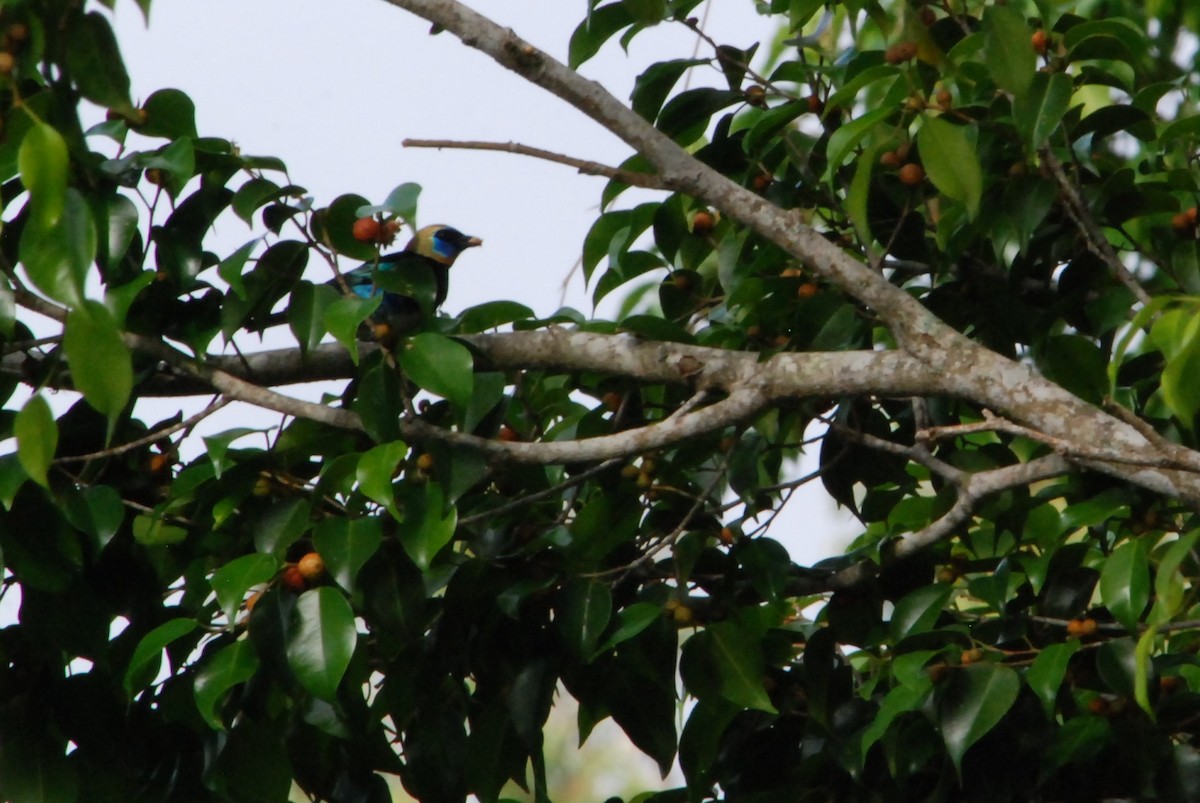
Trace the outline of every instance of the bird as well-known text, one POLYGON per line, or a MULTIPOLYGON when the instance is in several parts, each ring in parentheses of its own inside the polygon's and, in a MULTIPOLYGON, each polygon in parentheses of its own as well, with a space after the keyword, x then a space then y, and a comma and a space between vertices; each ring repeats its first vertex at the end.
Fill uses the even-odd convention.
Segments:
MULTIPOLYGON (((433 313, 444 302, 448 292, 449 270, 463 251, 483 244, 480 238, 464 234, 457 229, 444 224, 432 224, 419 229, 402 251, 381 255, 377 261, 366 263, 341 275, 340 282, 357 297, 367 299, 382 293, 381 303, 371 317, 369 333, 375 340, 385 343, 422 326, 426 312, 433 313), (409 283, 420 286, 432 274, 434 293, 432 306, 425 311, 418 299, 396 291, 409 283)), ((339 287, 339 278, 329 283, 339 287)))

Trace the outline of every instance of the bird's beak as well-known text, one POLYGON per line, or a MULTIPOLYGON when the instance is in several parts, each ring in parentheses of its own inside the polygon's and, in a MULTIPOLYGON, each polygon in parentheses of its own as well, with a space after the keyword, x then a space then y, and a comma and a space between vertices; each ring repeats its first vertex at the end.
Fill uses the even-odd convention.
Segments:
POLYGON ((466 247, 473 247, 480 246, 484 243, 481 238, 472 236, 467 239, 466 243, 466 247))

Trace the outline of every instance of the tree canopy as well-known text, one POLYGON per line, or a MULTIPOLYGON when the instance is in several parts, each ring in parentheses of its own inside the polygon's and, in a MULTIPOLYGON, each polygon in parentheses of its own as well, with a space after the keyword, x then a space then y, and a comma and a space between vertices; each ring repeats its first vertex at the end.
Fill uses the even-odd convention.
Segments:
MULTIPOLYGON (((433 316, 392 344, 359 340, 379 299, 346 294, 335 279, 416 230, 421 187, 403 182, 385 198, 313 198, 281 161, 198 131, 188 95, 163 87, 135 105, 106 2, 11 0, 0 5, 0 443, 0 593, 20 592, 19 620, 0 629, 0 798, 17 801, 389 800, 388 777, 421 801, 502 800, 511 781, 548 801, 545 721, 558 693, 576 699, 581 736, 609 717, 665 774, 677 763, 685 785, 638 801, 1200 799, 1200 553, 1200 379, 1196 37, 1200 8, 1182 0, 1018 0, 983 2, 760 0, 779 35, 761 43, 703 26, 701 0, 587 0, 565 63, 454 0, 388 0, 592 117, 630 147, 624 164, 602 165, 560 143, 408 142, 513 151, 608 179, 581 260, 594 299, 624 297, 615 321, 566 309, 540 319, 516 297, 433 316), (795 488, 815 481, 856 515, 862 531, 846 554, 811 566, 794 564, 771 528, 795 488), (645 64, 627 103, 586 77, 589 58, 667 24, 694 31, 698 48, 645 64), (270 412, 274 423, 197 436, 196 425, 228 404, 270 412), (214 245, 213 224, 231 215, 255 227, 255 238, 233 250, 214 245), (198 415, 156 418, 154 399, 210 397, 198 415), (338 391, 312 403, 288 386, 337 379, 338 391), (282 312, 292 341, 278 350, 258 345, 282 312), (798 477, 795 457, 816 449, 820 471, 798 477), (104 122, 85 127, 88 105, 106 110, 104 122)), ((433 282, 391 286, 432 307, 433 282)))

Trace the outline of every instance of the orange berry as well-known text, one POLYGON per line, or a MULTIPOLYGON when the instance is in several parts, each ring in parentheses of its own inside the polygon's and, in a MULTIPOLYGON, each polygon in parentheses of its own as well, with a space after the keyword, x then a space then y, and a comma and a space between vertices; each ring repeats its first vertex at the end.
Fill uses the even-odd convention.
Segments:
POLYGON ((298 566, 290 565, 283 570, 280 579, 284 587, 296 593, 300 593, 307 589, 307 583, 298 566))
POLYGON ((1106 698, 1100 697, 1096 697, 1088 701, 1087 708, 1090 713, 1100 716, 1106 716, 1111 711, 1111 704, 1106 698))
POLYGON ((709 234, 715 226, 716 220, 713 214, 707 211, 702 210, 695 214, 692 221, 692 233, 698 236, 703 236, 709 234))
POLYGON ((1078 637, 1083 635, 1084 626, 1083 625, 1084 620, 1077 618, 1067 622, 1066 627, 1066 634, 1071 637, 1078 637))
POLYGON ((745 89, 744 94, 746 101, 749 105, 761 108, 765 108, 767 105, 765 98, 766 92, 765 88, 757 84, 753 84, 745 89))
POLYGON ((1031 36, 1031 42, 1035 51, 1038 55, 1045 55, 1048 45, 1048 36, 1044 30, 1036 30, 1031 36))
POLYGON ((951 108, 953 101, 952 94, 949 90, 943 89, 936 93, 935 98, 938 105, 943 110, 951 108))
MULTIPOLYGON (((158 168, 150 168, 145 171, 145 177, 148 182, 155 185, 162 185, 164 182, 165 176, 162 170, 158 168)), ((0 68, 0 72, 2 72, 2 68, 0 68)))
POLYGON ((435 461, 433 455, 429 453, 421 453, 416 460, 416 465, 419 470, 424 471, 428 471, 432 469, 435 461))
POLYGON ((898 167, 902 161, 895 151, 888 151, 881 155, 879 159, 879 164, 884 167, 891 169, 898 167))
POLYGON ((824 102, 815 94, 807 96, 806 100, 810 113, 818 114, 822 113, 824 109, 824 102))
POLYGON ((819 293, 819 286, 812 282, 807 282, 800 285, 797 291, 797 296, 801 299, 805 299, 813 297, 819 293))
POLYGON ((374 243, 378 240, 381 229, 381 225, 379 221, 372 217, 364 217, 356 220, 353 225, 352 230, 352 235, 357 241, 374 243))
POLYGON ((925 173, 923 169, 919 164, 913 163, 907 163, 900 168, 898 175, 901 182, 906 185, 912 187, 920 185, 923 181, 925 177, 925 173))
POLYGON ((4 75, 8 75, 12 73, 15 67, 15 58, 11 53, 4 51, 6 52, 0 52, 0 74, 4 75))
POLYGON ((897 65, 908 61, 915 57, 917 50, 916 43, 911 41, 902 41, 888 48, 885 54, 885 61, 890 64, 897 65))
POLYGON ((780 334, 774 338, 773 342, 776 347, 783 347, 787 346, 790 342, 790 337, 784 334, 780 334))
POLYGON ((746 335, 751 338, 757 338, 762 336, 763 332, 761 326, 755 324, 746 328, 746 335))
POLYGON ((1094 635, 1098 629, 1098 623, 1093 618, 1085 618, 1080 621, 1079 630, 1080 628, 1080 634, 1086 636, 1094 635))
POLYGON ((301 576, 307 581, 315 581, 319 579, 324 575, 326 568, 323 560, 317 552, 313 551, 305 554, 298 562, 297 568, 301 576))
POLYGON ((641 470, 638 466, 631 464, 626 464, 621 469, 620 473, 623 478, 628 479, 633 479, 641 475, 641 470))
POLYGON ((499 439, 506 442, 516 442, 520 439, 517 433, 510 427, 506 425, 502 425, 499 430, 498 435, 499 439))
POLYGON ((170 462, 168 455, 162 454, 152 454, 147 461, 146 469, 149 473, 156 474, 160 473, 166 469, 170 462))
POLYGON ((984 658, 984 653, 982 649, 978 648, 973 648, 962 652, 960 656, 960 662, 964 665, 968 665, 982 661, 984 658))
POLYGON ((772 176, 765 174, 759 174, 754 177, 752 183, 755 190, 761 192, 769 188, 772 182, 772 176))
POLYGON ((736 536, 730 527, 723 527, 719 532, 718 538, 721 543, 726 546, 730 546, 734 543, 736 536))

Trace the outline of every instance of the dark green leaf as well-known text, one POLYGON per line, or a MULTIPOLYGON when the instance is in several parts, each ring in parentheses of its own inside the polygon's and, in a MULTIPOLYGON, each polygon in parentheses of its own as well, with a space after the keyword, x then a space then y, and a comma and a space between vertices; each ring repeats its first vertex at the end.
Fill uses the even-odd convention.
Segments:
POLYGON ((112 420, 121 414, 129 398, 133 384, 132 357, 110 312, 104 305, 94 301, 86 301, 83 306, 71 311, 67 317, 64 344, 73 383, 92 407, 112 420))
POLYGON ((962 759, 967 750, 994 727, 1010 709, 1016 700, 1021 684, 1019 675, 1011 668, 998 664, 986 662, 970 665, 953 674, 951 688, 938 701, 938 719, 947 750, 957 770, 961 771, 962 759))
POLYGON ((125 68, 115 36, 105 16, 97 12, 91 12, 76 19, 69 31, 69 39, 66 52, 68 66, 81 94, 96 104, 113 109, 127 115, 133 112, 130 96, 130 80, 125 68))
POLYGON ((58 430, 50 406, 41 395, 33 395, 17 415, 13 425, 13 432, 17 439, 17 455, 21 466, 29 477, 43 486, 48 486, 47 474, 57 446, 58 438, 58 430))
POLYGON ((398 357, 401 368, 406 376, 422 388, 446 399, 461 409, 470 404, 474 386, 474 362, 470 351, 459 342, 435 333, 422 333, 408 339, 399 351, 398 357))
POLYGON ((153 629, 140 640, 127 666, 123 681, 126 694, 130 699, 152 682, 159 672, 161 665, 162 652, 172 642, 194 631, 198 626, 197 620, 190 618, 183 617, 172 619, 153 629))
POLYGON ((969 217, 973 219, 978 213, 983 187, 983 176, 971 129, 966 126, 950 124, 944 118, 926 118, 917 136, 923 164, 931 182, 945 195, 962 203, 966 206, 969 217))
POLYGON ((233 687, 249 680, 258 669, 259 660, 251 643, 245 639, 228 645, 206 660, 195 677, 194 694, 198 710, 210 727, 216 730, 224 730, 225 726, 219 708, 225 694, 233 687))
POLYGON ((288 662, 301 684, 316 697, 327 700, 333 700, 353 654, 357 639, 354 614, 341 592, 331 587, 319 587, 303 592, 297 601, 294 613, 294 621, 287 647, 288 662))
POLYGON ((428 571, 435 557, 453 538, 457 524, 457 509, 453 507, 446 509, 443 492, 436 482, 427 482, 423 489, 419 488, 408 500, 409 505, 406 509, 406 526, 401 538, 405 550, 416 565, 423 571, 428 571))
POLYGON ((247 593, 253 586, 266 583, 279 571, 279 562, 272 554, 252 553, 235 559, 215 570, 210 581, 218 602, 228 622, 232 625, 247 593))
POLYGON ((1132 633, 1137 632, 1140 618, 1149 600, 1150 580, 1148 561, 1144 544, 1139 539, 1131 539, 1123 542, 1115 548, 1102 565, 1099 585, 1101 600, 1116 620, 1132 633))
POLYGON ((369 517, 354 519, 329 518, 319 524, 315 530, 313 537, 314 548, 321 556, 329 573, 342 588, 351 593, 356 591, 356 579, 360 570, 379 548, 383 538, 382 524, 379 518, 369 517))
POLYGON ((985 56, 988 69, 998 85, 1021 98, 1029 87, 1034 75, 1036 55, 1031 42, 1031 32, 1024 20, 1017 12, 1006 7, 993 5, 986 8, 983 17, 983 28, 985 39, 985 56))

